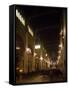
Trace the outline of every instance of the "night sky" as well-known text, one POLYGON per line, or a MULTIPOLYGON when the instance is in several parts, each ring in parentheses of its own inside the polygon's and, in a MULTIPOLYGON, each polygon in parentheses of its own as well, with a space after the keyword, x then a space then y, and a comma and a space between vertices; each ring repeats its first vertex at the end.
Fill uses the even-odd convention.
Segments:
POLYGON ((21 13, 21 15, 25 16, 28 20, 29 23, 32 28, 32 29, 34 32, 35 34, 36 32, 37 40, 40 40, 42 43, 44 47, 47 51, 50 56, 52 57, 54 55, 56 58, 59 42, 59 34, 61 26, 62 20, 62 14, 63 8, 59 8, 55 7, 57 8, 51 7, 40 7, 36 6, 38 7, 32 6, 18 6, 17 8, 21 13))

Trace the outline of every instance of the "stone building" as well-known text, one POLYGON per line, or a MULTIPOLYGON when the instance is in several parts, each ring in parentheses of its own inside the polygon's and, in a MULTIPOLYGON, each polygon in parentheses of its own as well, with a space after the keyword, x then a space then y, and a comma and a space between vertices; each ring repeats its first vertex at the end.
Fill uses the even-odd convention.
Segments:
POLYGON ((20 12, 16 9, 16 72, 25 73, 32 72, 34 69, 34 63, 33 65, 34 59, 33 61, 34 57, 33 59, 34 53, 34 34, 29 25, 29 23, 28 23, 26 18, 21 16, 20 12))

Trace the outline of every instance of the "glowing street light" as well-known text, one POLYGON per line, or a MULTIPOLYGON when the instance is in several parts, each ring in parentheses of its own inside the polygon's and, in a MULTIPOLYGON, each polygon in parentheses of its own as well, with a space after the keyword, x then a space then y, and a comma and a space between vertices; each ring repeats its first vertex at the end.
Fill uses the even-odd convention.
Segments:
POLYGON ((16 46, 16 50, 20 50, 20 47, 18 46, 16 46))
POLYGON ((24 71, 21 69, 18 71, 21 73, 24 71))
POLYGON ((62 44, 63 43, 59 44, 59 48, 62 48, 62 44))
POLYGON ((29 53, 31 53, 31 49, 30 48, 26 48, 26 52, 29 53))
POLYGON ((47 57, 47 53, 45 56, 47 57))
POLYGON ((43 59, 42 55, 40 58, 41 62, 43 59))
POLYGON ((40 45, 35 45, 35 49, 40 49, 40 45))
POLYGON ((64 37, 66 33, 65 27, 64 25, 64 37))

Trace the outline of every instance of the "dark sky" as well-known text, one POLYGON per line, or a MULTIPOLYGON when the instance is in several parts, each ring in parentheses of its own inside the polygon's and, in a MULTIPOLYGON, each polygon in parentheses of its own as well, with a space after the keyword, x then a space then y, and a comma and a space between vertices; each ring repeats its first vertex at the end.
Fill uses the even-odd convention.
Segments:
POLYGON ((17 7, 23 16, 24 15, 28 20, 28 21, 32 28, 34 32, 35 34, 36 32, 37 38, 38 41, 39 39, 38 38, 40 38, 41 43, 42 42, 46 50, 48 51, 49 55, 52 55, 50 56, 54 55, 56 58, 58 48, 59 40, 59 34, 62 21, 62 12, 64 8, 59 8, 55 7, 57 8, 51 7, 40 7, 36 6, 38 7, 32 6, 17 6, 17 7))

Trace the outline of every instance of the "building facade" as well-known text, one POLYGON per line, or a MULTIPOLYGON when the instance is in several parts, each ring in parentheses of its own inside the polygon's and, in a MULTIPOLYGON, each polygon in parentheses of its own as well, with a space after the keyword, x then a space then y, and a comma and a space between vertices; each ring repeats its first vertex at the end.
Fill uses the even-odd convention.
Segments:
POLYGON ((34 69, 34 63, 33 65, 34 59, 33 61, 34 53, 34 36, 33 32, 28 25, 28 23, 26 21, 28 20, 26 19, 23 20, 26 20, 25 23, 21 23, 24 21, 21 21, 23 18, 23 16, 21 20, 19 17, 20 14, 17 10, 16 15, 16 72, 21 73, 25 73, 32 72, 34 69))

